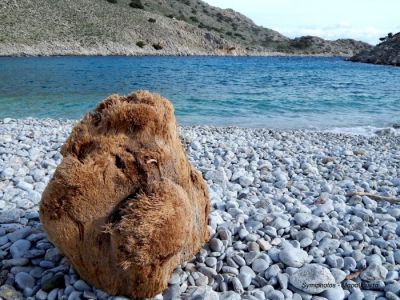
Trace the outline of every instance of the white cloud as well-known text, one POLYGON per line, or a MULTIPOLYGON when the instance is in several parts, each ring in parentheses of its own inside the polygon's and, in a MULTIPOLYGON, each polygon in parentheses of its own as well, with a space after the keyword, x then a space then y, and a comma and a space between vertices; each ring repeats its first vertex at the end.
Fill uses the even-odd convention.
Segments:
POLYGON ((321 37, 325 39, 334 40, 341 38, 350 38, 367 42, 371 44, 376 44, 379 42, 379 38, 385 36, 391 30, 382 29, 370 26, 363 28, 356 27, 352 26, 349 22, 344 21, 334 25, 320 28, 314 27, 292 28, 277 28, 275 29, 290 37, 296 37, 306 35, 311 35, 321 37))

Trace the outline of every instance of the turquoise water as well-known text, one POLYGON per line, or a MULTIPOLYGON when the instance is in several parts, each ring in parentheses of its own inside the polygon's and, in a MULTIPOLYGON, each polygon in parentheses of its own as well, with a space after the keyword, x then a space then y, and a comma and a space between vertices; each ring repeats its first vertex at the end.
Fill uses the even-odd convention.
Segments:
POLYGON ((181 124, 234 125, 245 127, 302 128, 363 127, 367 126, 384 127, 400 122, 400 68, 351 63, 338 58, 266 57, 62 57, 10 58, 2 57, 0 61, 0 118, 9 117, 18 118, 35 117, 68 118, 77 119, 108 95, 114 93, 126 94, 133 90, 144 89, 158 92, 173 102, 178 120, 181 124))

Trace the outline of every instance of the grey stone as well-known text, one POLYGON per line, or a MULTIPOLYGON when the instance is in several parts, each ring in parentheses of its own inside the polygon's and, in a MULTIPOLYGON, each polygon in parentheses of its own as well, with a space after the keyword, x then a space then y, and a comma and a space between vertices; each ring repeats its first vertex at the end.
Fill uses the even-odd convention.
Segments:
POLYGON ((52 275, 47 279, 42 281, 42 285, 41 287, 43 291, 49 292, 54 289, 57 288, 61 289, 65 287, 65 280, 64 275, 58 274, 54 275, 52 275))
POLYGON ((36 294, 36 299, 39 300, 46 300, 48 296, 48 294, 42 290, 39 290, 36 294))
POLYGON ((219 293, 219 300, 241 300, 241 298, 240 294, 237 293, 232 291, 224 291, 226 292, 219 293))
POLYGON ((51 249, 47 249, 45 256, 45 260, 51 261, 52 262, 57 263, 62 257, 58 249, 56 248, 49 248, 51 249))
POLYGON ((3 180, 9 180, 13 178, 14 174, 14 169, 13 169, 9 167, 6 168, 0 172, 0 179, 3 180))
POLYGON ((266 294, 266 298, 270 300, 284 300, 285 298, 282 292, 281 291, 273 290, 267 293, 264 294, 266 294))
POLYGON ((400 282, 397 281, 386 285, 384 289, 387 292, 391 292, 395 294, 399 294, 400 292, 400 282))
POLYGON ((77 291, 73 291, 69 294, 68 299, 69 300, 81 300, 81 297, 82 293, 77 291))
POLYGON ((250 278, 254 278, 256 277, 256 273, 248 266, 242 266, 240 269, 240 273, 244 273, 249 275, 252 277, 250 278))
POLYGON ((278 230, 286 228, 290 226, 290 222, 280 217, 278 217, 273 221, 272 226, 278 230))
MULTIPOLYGON (((400 250, 396 250, 394 253, 394 259, 397 264, 400 264, 400 250)), ((400 228, 400 224, 399 226, 396 228, 400 228)), ((398 235, 399 237, 400 235, 400 231, 398 235)))
POLYGON ((318 294, 332 287, 336 286, 335 279, 327 268, 317 264, 309 264, 304 266, 292 275, 290 276, 289 281, 293 286, 302 291, 311 294, 318 294))
POLYGON ((311 214, 307 213, 296 213, 294 216, 294 218, 295 222, 301 226, 303 226, 305 225, 312 220, 313 216, 311 214))
POLYGON ((16 291, 14 287, 10 285, 6 284, 0 286, 0 298, 4 299, 5 300, 23 300, 23 295, 18 291, 16 291))
POLYGON ((205 275, 209 277, 212 277, 217 275, 217 271, 214 269, 209 267, 203 266, 199 266, 198 268, 199 272, 200 272, 205 275))
POLYGON ((287 274, 278 273, 277 276, 278 281, 282 289, 287 289, 288 287, 289 275, 287 274))
POLYGON ((166 300, 172 300, 176 299, 179 295, 180 293, 180 289, 179 285, 170 285, 167 290, 163 293, 163 299, 166 300))
POLYGON ((281 262, 290 267, 294 267, 298 268, 304 265, 308 258, 308 253, 299 248, 296 248, 287 243, 281 251, 280 250, 279 257, 281 261, 281 262))
POLYGON ((241 281, 236 277, 233 277, 231 280, 231 281, 233 288, 234 291, 240 294, 242 294, 244 291, 241 281))
POLYGON ((361 279, 367 281, 381 281, 385 280, 388 270, 384 267, 383 266, 376 263, 372 263, 372 264, 368 266, 368 268, 361 273, 360 276, 361 279))
POLYGON ((264 259, 259 258, 255 260, 254 261, 252 264, 252 268, 255 273, 259 273, 263 272, 269 267, 270 263, 264 259))
POLYGON ((13 232, 8 234, 7 236, 10 241, 14 243, 15 242, 18 240, 24 239, 26 237, 31 233, 31 227, 26 227, 17 230, 13 232))
POLYGON ((255 251, 251 251, 253 252, 249 252, 244 255, 245 260, 247 265, 251 265, 254 261, 256 259, 260 256, 260 253, 255 251))
POLYGON ((345 270, 354 271, 356 268, 357 264, 353 257, 345 257, 344 260, 344 268, 345 270))
POLYGON ((215 291, 214 292, 210 286, 201 286, 203 287, 198 287, 191 296, 192 299, 199 300, 219 300, 218 292, 217 294, 215 291))
POLYGON ((9 241, 8 237, 6 236, 1 236, 0 239, 0 247, 8 243, 9 241))
POLYGON ((340 283, 346 278, 347 274, 343 271, 339 269, 335 268, 334 268, 330 269, 330 271, 331 273, 335 279, 335 281, 336 283, 340 283))
POLYGON ((321 295, 327 299, 330 300, 341 300, 345 299, 345 293, 342 287, 340 286, 336 286, 336 287, 325 290, 321 295))
MULTIPOLYGON (((52 291, 48 293, 47 298, 47 300, 56 300, 57 298, 58 293, 58 289, 53 289, 52 291)), ((94 297, 96 296, 93 293, 94 297)))
MULTIPOLYGON (((86 299, 96 299, 96 294, 90 291, 84 291, 83 293, 83 297, 86 299)), ((162 298, 162 295, 161 296, 162 298)))
POLYGON ((238 269, 234 267, 227 266, 223 266, 222 269, 223 273, 233 274, 234 275, 238 275, 239 273, 238 269))
POLYGON ((24 256, 25 252, 27 252, 30 248, 32 243, 26 240, 18 240, 12 244, 10 248, 10 252, 13 258, 20 258, 24 256))
POLYGON ((91 290, 91 288, 86 282, 82 280, 77 280, 79 281, 76 281, 73 285, 76 290, 81 291, 87 290, 91 290))
POLYGON ((254 177, 250 175, 245 175, 247 176, 242 176, 239 178, 239 182, 241 186, 246 187, 250 186, 253 182, 254 181, 254 177))
POLYGON ((198 277, 195 281, 196 286, 203 286, 207 285, 209 280, 208 281, 208 277, 200 273, 202 275, 198 277))
POLYGON ((221 252, 223 248, 223 244, 221 240, 214 238, 209 241, 209 245, 210 249, 216 252, 221 252))
POLYGON ((17 258, 13 259, 5 260, 2 261, 3 267, 7 267, 18 266, 23 266, 29 263, 29 260, 26 258, 17 258))
POLYGON ((386 292, 385 296, 386 297, 382 299, 384 299, 387 300, 385 299, 392 300, 400 300, 400 297, 393 293, 389 291, 390 292, 386 292))
POLYGON ((357 289, 354 289, 348 297, 348 300, 363 300, 364 298, 364 294, 362 293, 360 289, 356 288, 357 289))
POLYGON ((207 266, 211 267, 215 267, 217 264, 217 259, 214 257, 207 257, 205 261, 204 261, 207 266))
POLYGON ((233 259, 237 264, 237 265, 241 266, 245 266, 246 264, 245 260, 240 256, 239 255, 235 255, 232 257, 233 259))
POLYGON ((18 287, 22 290, 23 290, 26 288, 33 288, 35 284, 35 280, 32 276, 27 273, 23 272, 19 272, 21 273, 17 273, 15 277, 15 281, 18 287))
POLYGON ((252 277, 249 273, 245 272, 240 272, 238 276, 238 280, 239 279, 241 283, 243 288, 247 288, 251 283, 252 279, 252 277))

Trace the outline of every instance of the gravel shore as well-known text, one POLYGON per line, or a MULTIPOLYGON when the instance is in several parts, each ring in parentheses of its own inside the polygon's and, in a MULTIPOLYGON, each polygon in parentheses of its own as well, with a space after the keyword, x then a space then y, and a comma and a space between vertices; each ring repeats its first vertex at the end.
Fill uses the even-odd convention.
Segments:
MULTIPOLYGON (((352 192, 364 192, 400 199, 400 137, 391 135, 370 137, 311 131, 285 131, 261 129, 217 128, 204 126, 200 127, 181 127, 180 131, 191 161, 202 173, 208 184, 212 209, 209 219, 209 229, 213 238, 193 259, 177 268, 171 277, 169 288, 154 299, 312 299, 316 300, 329 299, 400 299, 400 204, 372 199, 366 196, 348 196, 352 192)), ((73 122, 68 120, 5 119, 0 121, 0 299, 126 299, 122 297, 112 297, 100 290, 91 287, 78 277, 68 262, 48 240, 41 229, 38 217, 38 206, 42 192, 62 157, 59 152, 60 147, 70 132, 73 122)))

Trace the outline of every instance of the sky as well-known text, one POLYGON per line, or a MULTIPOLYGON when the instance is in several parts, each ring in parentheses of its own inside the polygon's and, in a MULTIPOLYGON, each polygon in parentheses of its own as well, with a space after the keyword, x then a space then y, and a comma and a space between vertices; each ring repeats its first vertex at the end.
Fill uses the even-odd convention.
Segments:
POLYGON ((223 8, 231 8, 244 14, 252 19, 256 24, 279 31, 281 33, 292 38, 304 35, 315 35, 327 39, 350 38, 364 41, 373 44, 379 43, 379 38, 385 36, 390 32, 400 32, 400 19, 399 15, 400 7, 400 0, 205 0, 211 5, 223 8))

